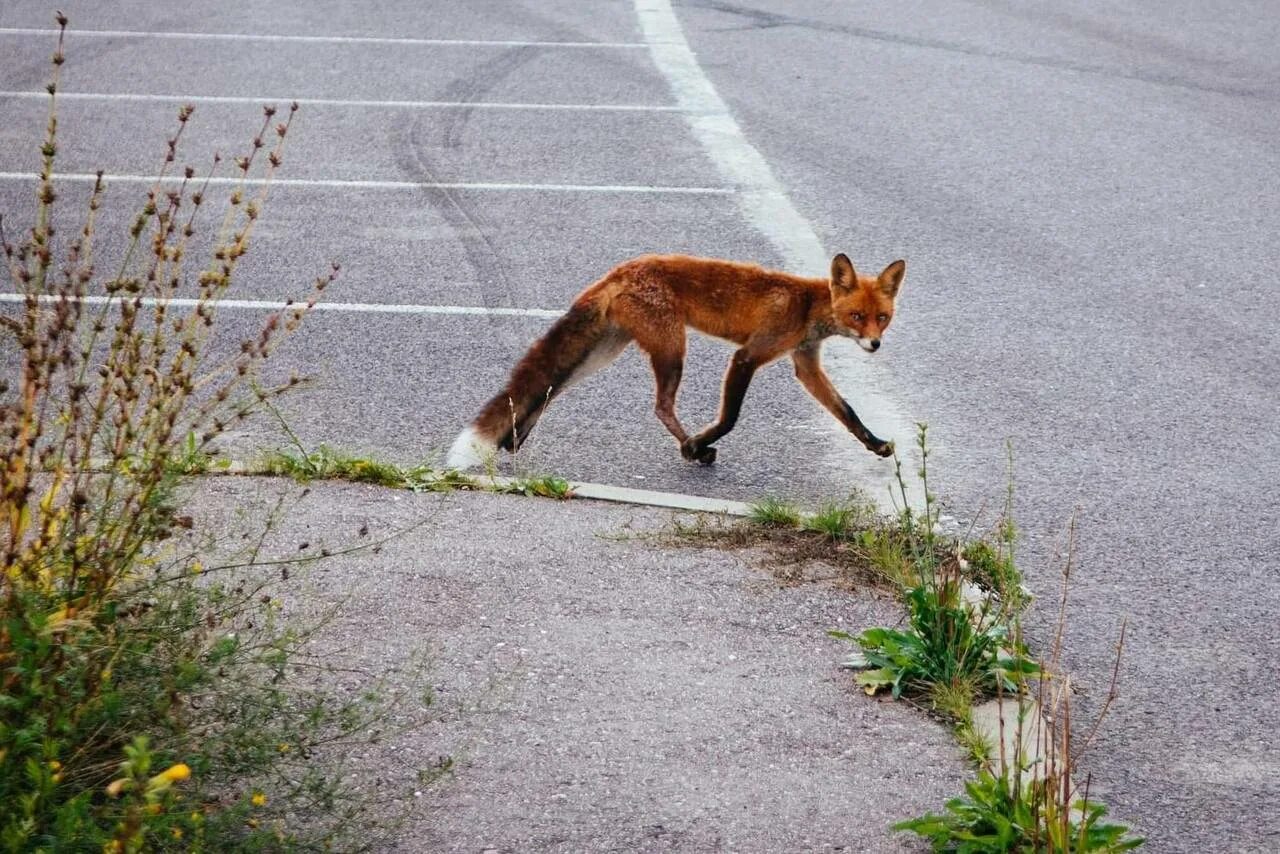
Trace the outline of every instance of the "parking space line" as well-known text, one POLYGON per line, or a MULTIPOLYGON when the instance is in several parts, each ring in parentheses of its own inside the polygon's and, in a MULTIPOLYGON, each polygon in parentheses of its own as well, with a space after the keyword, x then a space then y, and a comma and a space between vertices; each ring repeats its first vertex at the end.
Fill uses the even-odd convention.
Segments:
MULTIPOLYGON (((454 101, 393 100, 227 96, 189 96, 157 94, 69 92, 59 90, 57 94, 58 100, 85 101, 108 101, 209 104, 233 104, 296 103, 305 106, 429 109, 472 109, 568 111, 669 112, 680 112, 683 108, 672 105, 537 103, 454 101)), ((0 99, 48 100, 46 91, 0 91, 0 99)))
MULTIPOLYGON (((441 189, 491 191, 638 194, 715 195, 732 195, 735 191, 730 188, 686 186, 646 185, 609 185, 501 182, 426 182, 374 180, 314 179, 212 177, 206 180, 212 186, 260 186, 268 183, 277 187, 401 190, 441 189)), ((113 182, 152 185, 156 180, 155 176, 124 174, 104 174, 104 180, 109 184, 113 182)), ((54 176, 54 181, 86 183, 94 183, 98 176, 88 173, 60 173, 54 176)), ((39 176, 33 172, 0 172, 0 181, 35 181, 39 176)), ((165 184, 175 184, 181 181, 180 177, 165 178, 165 184)), ((197 178, 192 183, 201 183, 207 179, 197 178)))
MULTIPOLYGON (((276 43, 403 45, 412 46, 507 47, 530 47, 588 49, 648 49, 647 43, 623 42, 447 39, 365 36, 323 36, 235 33, 209 33, 189 32, 73 29, 68 31, 68 37, 147 38, 182 40, 249 41, 276 43)), ((55 39, 59 30, 47 28, 0 28, 0 35, 42 35, 55 39)))
MULTIPOLYGON (((401 304, 319 302, 313 307, 314 311, 375 314, 523 317, 554 319, 562 315, 564 311, 526 308, 401 304)), ((303 307, 301 302, 289 303, 283 300, 219 299, 216 304, 220 308, 265 311, 278 311, 303 307)), ((104 305, 121 301, 121 296, 101 296, 87 295, 74 300, 89 305, 104 305)), ((173 297, 163 301, 168 306, 186 308, 198 306, 199 300, 173 297)), ((27 297, 19 292, 0 293, 0 303, 24 303, 27 297)), ((63 300, 59 295, 41 294, 36 298, 42 304, 55 304, 63 300)), ((144 307, 154 307, 162 301, 152 297, 142 297, 141 302, 144 307)))

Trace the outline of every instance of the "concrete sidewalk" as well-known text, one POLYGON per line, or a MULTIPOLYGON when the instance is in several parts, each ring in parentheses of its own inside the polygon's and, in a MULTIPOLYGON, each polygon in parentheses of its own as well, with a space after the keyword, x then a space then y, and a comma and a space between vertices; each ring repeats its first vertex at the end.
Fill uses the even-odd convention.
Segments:
POLYGON ((198 480, 192 502, 198 517, 218 529, 235 529, 237 515, 255 519, 283 493, 297 498, 266 551, 283 556, 340 548, 409 529, 380 548, 320 561, 284 592, 285 612, 302 617, 347 600, 316 642, 375 671, 402 663, 420 649, 431 651, 431 677, 443 717, 439 725, 361 749, 357 764, 383 773, 361 784, 387 792, 411 786, 414 771, 446 752, 459 759, 453 776, 425 790, 397 845, 401 851, 925 851, 913 838, 890 833, 892 822, 935 809, 960 791, 967 768, 947 730, 904 705, 866 698, 837 666, 846 650, 824 632, 897 622, 899 608, 884 594, 851 595, 816 583, 782 588, 753 554, 664 546, 649 536, 671 523, 671 512, 581 500, 566 502, 480 494, 418 495, 353 484, 315 483, 308 490, 283 480, 224 477, 198 480))

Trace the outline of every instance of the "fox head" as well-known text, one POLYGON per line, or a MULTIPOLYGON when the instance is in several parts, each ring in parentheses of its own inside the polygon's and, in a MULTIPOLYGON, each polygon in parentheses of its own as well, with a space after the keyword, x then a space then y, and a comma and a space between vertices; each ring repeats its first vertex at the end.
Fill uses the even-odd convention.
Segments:
POLYGON ((882 335, 892 321, 896 297, 905 274, 905 260, 892 261, 876 278, 858 275, 847 255, 840 253, 833 258, 830 287, 832 311, 837 333, 855 339, 865 351, 874 352, 879 349, 882 335))

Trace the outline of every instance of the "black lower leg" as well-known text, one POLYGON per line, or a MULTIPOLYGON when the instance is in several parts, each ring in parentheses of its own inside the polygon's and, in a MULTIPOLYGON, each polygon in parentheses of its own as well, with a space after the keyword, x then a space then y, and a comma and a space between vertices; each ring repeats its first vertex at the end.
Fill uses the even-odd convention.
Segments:
POLYGON ((716 452, 710 446, 732 430, 739 416, 743 400, 757 366, 755 361, 739 350, 735 355, 726 374, 723 388, 721 412, 718 421, 682 444, 682 452, 686 458, 706 463, 714 461, 716 452))
POLYGON ((893 443, 881 439, 874 435, 862 422, 848 403, 844 401, 844 415, 843 420, 850 431, 865 447, 880 456, 886 457, 891 456, 894 450, 893 443))

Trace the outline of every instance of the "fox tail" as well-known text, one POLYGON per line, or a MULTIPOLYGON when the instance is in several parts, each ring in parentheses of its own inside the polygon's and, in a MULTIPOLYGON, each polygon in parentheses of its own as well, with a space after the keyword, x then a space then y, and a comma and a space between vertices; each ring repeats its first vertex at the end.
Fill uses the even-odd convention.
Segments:
POLYGON ((500 448, 514 453, 525 440, 550 401, 569 387, 611 363, 629 343, 630 337, 607 319, 602 308, 593 301, 580 301, 554 323, 515 366, 505 387, 486 404, 471 424, 458 435, 449 452, 446 463, 448 468, 462 470, 480 465, 500 448))

